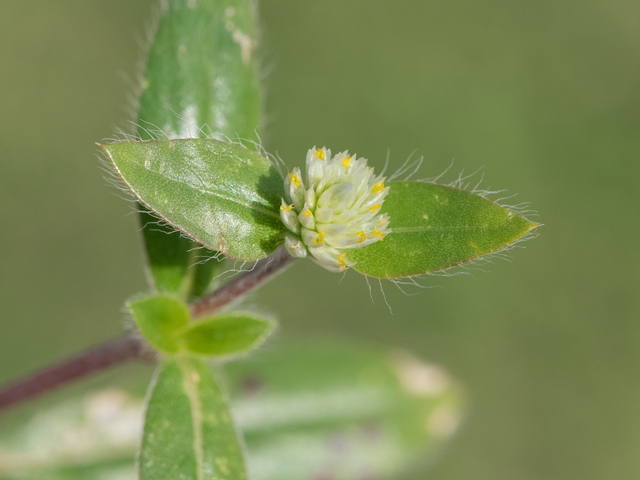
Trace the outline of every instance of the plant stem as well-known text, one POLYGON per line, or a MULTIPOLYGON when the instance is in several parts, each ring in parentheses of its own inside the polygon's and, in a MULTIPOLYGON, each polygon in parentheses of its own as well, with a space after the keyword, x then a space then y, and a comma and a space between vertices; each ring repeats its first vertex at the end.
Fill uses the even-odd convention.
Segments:
POLYGON ((8 385, 0 390, 0 411, 33 398, 71 382, 116 365, 132 360, 151 362, 155 359, 155 355, 138 335, 129 333, 118 338, 108 341, 50 367, 8 385))
MULTIPOLYGON (((73 381, 78 380, 116 365, 134 360, 148 362, 153 362, 156 357, 155 353, 137 333, 130 333, 103 343, 27 377, 9 384, 0 390, 0 411, 22 403, 73 381)), ((280 272, 294 260, 282 247, 268 257, 256 263, 253 269, 240 275, 210 294, 194 302, 191 308, 194 317, 210 314, 232 302, 280 272)))
POLYGON ((198 317, 210 314, 232 302, 283 270, 287 266, 291 264, 295 258, 289 255, 284 248, 281 248, 268 257, 257 262, 253 269, 242 274, 213 292, 195 301, 191 306, 191 312, 193 317, 198 317))

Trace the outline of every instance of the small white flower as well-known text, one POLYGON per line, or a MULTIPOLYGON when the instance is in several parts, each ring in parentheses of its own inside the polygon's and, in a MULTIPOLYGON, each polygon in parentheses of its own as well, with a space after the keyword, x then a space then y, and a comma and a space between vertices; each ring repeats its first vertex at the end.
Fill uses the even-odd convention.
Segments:
POLYGON ((368 167, 366 158, 356 159, 356 155, 350 156, 346 151, 331 157, 331 151, 325 148, 319 149, 314 148, 307 152, 306 163, 308 188, 305 188, 300 169, 296 168, 285 178, 285 197, 280 208, 281 218, 288 230, 285 239, 285 247, 292 256, 303 258, 308 256, 318 264, 331 271, 340 272, 356 263, 348 259, 349 249, 360 248, 381 240, 392 230, 388 228, 389 218, 388 214, 378 215, 389 189, 384 184, 385 177, 373 175, 373 168, 368 167))

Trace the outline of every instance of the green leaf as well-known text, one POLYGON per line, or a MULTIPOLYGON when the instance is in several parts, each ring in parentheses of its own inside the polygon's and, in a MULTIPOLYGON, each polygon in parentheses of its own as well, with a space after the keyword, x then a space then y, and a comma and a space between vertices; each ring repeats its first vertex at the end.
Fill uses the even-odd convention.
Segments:
POLYGON ((276 249, 282 241, 285 228, 280 219, 279 206, 284 193, 282 178, 269 160, 239 145, 205 139, 139 142, 125 142, 102 146, 118 173, 139 201, 177 229, 211 250, 217 250, 234 259, 251 261, 262 258, 276 249))
POLYGON ((177 353, 180 347, 176 339, 175 332, 189 323, 190 313, 186 305, 174 299, 163 296, 151 296, 128 302, 127 306, 138 328, 146 340, 155 348, 166 353, 177 353))
POLYGON ((152 388, 147 408, 141 448, 139 456, 139 480, 181 479, 186 480, 213 480, 217 479, 246 480, 241 441, 231 419, 226 400, 207 365, 197 360, 184 357, 166 359, 159 369, 156 381, 152 388))
POLYGON ((127 306, 138 328, 146 340, 155 348, 164 353, 171 354, 186 353, 210 357, 227 358, 244 354, 256 348, 265 341, 275 328, 275 322, 252 312, 229 312, 201 319, 196 322, 190 322, 190 311, 184 303, 166 296, 150 296, 144 298, 128 301, 127 306))
MULTIPOLYGON (((404 478, 409 471, 415 474, 410 478, 426 478, 427 467, 439 458, 463 417, 463 392, 455 380, 440 367, 423 362, 405 353, 383 348, 334 343, 330 345, 281 346, 271 352, 259 351, 249 358, 224 364, 225 380, 230 392, 233 415, 246 437, 251 480, 290 480, 330 478, 336 480, 404 478)), ((78 480, 104 478, 135 479, 134 458, 142 424, 144 384, 134 390, 127 383, 127 389, 113 386, 54 404, 42 405, 33 416, 18 423, 15 416, 0 417, 0 480, 78 480)), ((178 380, 166 385, 168 395, 177 395, 184 402, 184 384, 178 380)), ((172 419, 174 411, 167 403, 165 413, 157 411, 158 419, 172 419)), ((139 383, 149 383, 145 370, 139 383)), ((174 374, 183 380, 183 373, 174 369, 174 374)), ((124 384, 121 374, 114 377, 124 384)))
POLYGON ((390 214, 390 226, 393 231, 382 241, 349 253, 349 259, 357 262, 353 268, 361 273, 378 278, 392 278, 419 275, 452 267, 504 248, 539 226, 487 199, 469 192, 446 186, 417 182, 393 182, 380 212, 390 214))
POLYGON ((159 129, 171 138, 202 138, 201 127, 207 132, 258 141, 255 131, 261 123, 261 104, 258 73, 255 56, 256 40, 255 13, 251 0, 171 0, 162 15, 148 58, 142 86, 139 111, 140 128, 139 135, 151 140, 150 132, 159 129))
MULTIPOLYGON (((255 59, 256 33, 253 2, 245 0, 173 0, 166 3, 149 54, 141 90, 138 133, 143 140, 166 134, 169 138, 204 137, 202 129, 222 136, 258 140, 256 132, 261 122, 261 105, 258 72, 255 59)), ((213 251, 193 250, 196 245, 193 241, 178 234, 171 226, 156 225, 156 219, 147 213, 141 213, 141 220, 150 269, 157 291, 179 293, 188 297, 199 296, 206 290, 213 277, 225 267, 223 263, 213 260, 198 264, 202 257, 213 256, 213 251)))
POLYGON ((230 312, 199 320, 184 327, 178 334, 178 340, 182 345, 183 349, 192 354, 216 357, 228 357, 246 353, 262 344, 275 328, 275 322, 250 312, 230 312))

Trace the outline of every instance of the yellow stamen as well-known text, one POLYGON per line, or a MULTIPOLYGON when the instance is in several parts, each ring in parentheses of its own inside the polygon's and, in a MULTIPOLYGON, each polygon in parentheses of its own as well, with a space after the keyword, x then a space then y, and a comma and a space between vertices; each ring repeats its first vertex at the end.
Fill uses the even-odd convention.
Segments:
POLYGON ((381 182, 376 183, 373 188, 372 191, 375 193, 381 193, 385 188, 383 181, 379 181, 381 182))
POLYGON ((369 234, 375 237, 384 237, 385 235, 385 233, 379 231, 378 227, 377 227, 369 234))
POLYGON ((346 253, 343 253, 338 255, 338 260, 340 264, 343 269, 347 267, 345 259, 346 253))
POLYGON ((323 243, 324 241, 324 237, 326 233, 326 231, 322 231, 324 232, 320 232, 316 238, 314 240, 315 243, 318 244, 318 245, 323 243))
POLYGON ((325 159, 325 152, 321 149, 317 149, 316 152, 316 157, 324 161, 325 159))
POLYGON ((292 173, 290 173, 289 176, 289 182, 293 184, 294 186, 298 186, 301 184, 301 180, 300 179, 296 174, 292 173))
POLYGON ((303 212, 306 217, 307 215, 307 217, 312 215, 312 213, 308 210, 306 210, 303 212))
POLYGON ((360 237, 360 241, 359 239, 358 243, 361 243, 365 241, 366 239, 366 235, 364 231, 361 231, 356 234, 360 237))
POLYGON ((281 205, 280 208, 281 211, 291 211, 293 207, 293 204, 289 205, 281 205))
POLYGON ((352 157, 348 156, 343 160, 343 165, 345 168, 348 167, 352 157))
POLYGON ((381 205, 380 204, 376 204, 371 207, 370 206, 370 210, 376 210, 381 208, 381 205))

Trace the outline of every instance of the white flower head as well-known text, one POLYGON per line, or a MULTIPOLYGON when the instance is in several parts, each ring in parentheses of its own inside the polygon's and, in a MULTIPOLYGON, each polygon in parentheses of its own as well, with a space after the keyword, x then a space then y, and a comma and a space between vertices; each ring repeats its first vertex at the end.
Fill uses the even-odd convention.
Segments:
POLYGON ((367 159, 356 159, 356 155, 349 155, 346 151, 331 157, 331 151, 325 148, 319 149, 314 148, 308 151, 306 159, 307 178, 305 187, 300 169, 296 168, 285 178, 285 197, 280 208, 281 219, 288 229, 285 239, 285 247, 292 256, 304 258, 309 257, 327 270, 341 272, 356 263, 348 259, 350 249, 360 248, 382 240, 392 230, 388 228, 389 218, 387 214, 380 215, 381 206, 389 190, 384 184, 385 177, 373 175, 373 168, 367 166, 367 159))

